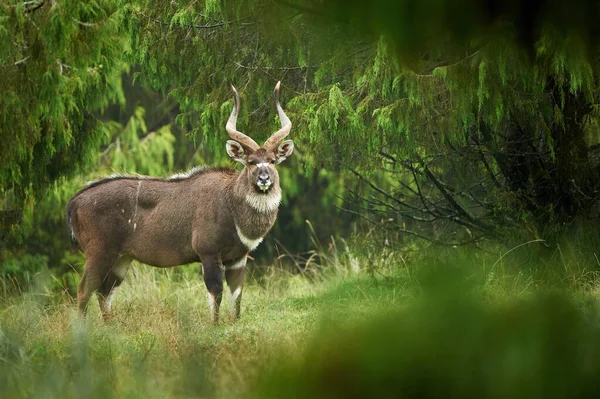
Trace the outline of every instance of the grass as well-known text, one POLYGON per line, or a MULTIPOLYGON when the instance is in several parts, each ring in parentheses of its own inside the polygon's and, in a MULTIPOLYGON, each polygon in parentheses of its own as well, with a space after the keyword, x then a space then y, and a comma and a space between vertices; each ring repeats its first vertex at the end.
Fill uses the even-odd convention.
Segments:
POLYGON ((234 323, 230 318, 229 294, 222 303, 222 323, 211 325, 204 286, 191 266, 167 271, 135 264, 114 300, 114 320, 103 323, 96 301, 92 302, 86 322, 79 320, 71 296, 57 296, 44 291, 43 284, 22 295, 0 299, 0 398, 59 397, 63 398, 280 397, 390 397, 407 396, 430 397, 583 397, 600 392, 595 381, 600 379, 600 319, 597 313, 600 291, 594 274, 570 273, 550 287, 532 275, 506 272, 510 255, 492 260, 471 256, 455 256, 452 261, 424 258, 389 264, 373 273, 356 270, 363 260, 352 258, 351 263, 336 255, 327 269, 293 275, 274 267, 257 277, 249 277, 243 298, 242 319, 234 323))
POLYGON ((40 290, 5 299, 0 306, 0 397, 108 397, 236 397, 250 391, 268 369, 270 361, 280 353, 300 354, 326 313, 351 322, 388 306, 395 306, 407 293, 389 285, 375 284, 366 276, 346 277, 340 274, 314 282, 300 275, 293 275, 279 271, 258 283, 250 281, 243 294, 243 318, 235 323, 230 318, 230 295, 225 295, 222 305, 223 321, 218 325, 211 325, 204 285, 200 278, 186 271, 183 275, 135 264, 116 296, 113 305, 115 316, 108 324, 102 321, 96 301, 91 302, 87 320, 83 324, 77 316, 73 299, 69 296, 58 298, 40 290))

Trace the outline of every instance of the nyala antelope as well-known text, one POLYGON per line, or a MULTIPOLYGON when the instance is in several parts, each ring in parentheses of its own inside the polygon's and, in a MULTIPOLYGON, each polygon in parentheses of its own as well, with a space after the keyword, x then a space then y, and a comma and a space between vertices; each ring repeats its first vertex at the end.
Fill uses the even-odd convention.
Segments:
POLYGON ((78 307, 83 316, 91 296, 96 291, 103 316, 106 320, 112 316, 111 304, 115 290, 122 282, 132 259, 157 267, 169 267, 195 262, 201 262, 213 322, 218 321, 223 289, 223 271, 232 296, 233 316, 239 318, 247 255, 260 244, 275 222, 281 198, 281 190, 276 166, 292 154, 294 147, 293 141, 284 139, 290 132, 292 124, 279 104, 280 81, 273 92, 275 104, 282 126, 260 147, 253 139, 237 130, 236 122, 240 106, 239 94, 233 86, 234 106, 225 128, 232 140, 227 140, 226 149, 230 157, 245 166, 241 172, 228 168, 195 168, 187 173, 165 178, 156 178, 140 176, 113 176, 90 183, 71 198, 67 206, 67 219, 73 242, 83 250, 86 258, 83 276, 78 287, 78 307))

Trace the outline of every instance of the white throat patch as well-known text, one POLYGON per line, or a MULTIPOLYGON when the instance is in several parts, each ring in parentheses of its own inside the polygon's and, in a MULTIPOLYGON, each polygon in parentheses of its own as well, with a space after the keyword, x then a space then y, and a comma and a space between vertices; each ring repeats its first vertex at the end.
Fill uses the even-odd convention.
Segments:
POLYGON ((281 201, 281 192, 271 192, 273 193, 264 194, 250 193, 246 195, 246 202, 253 208, 257 211, 263 213, 276 211, 278 208, 281 201))
POLYGON ((240 228, 236 225, 236 230, 239 238, 244 245, 250 252, 257 248, 259 244, 263 241, 263 237, 262 237, 255 239, 251 239, 247 237, 241 232, 240 228))
MULTIPOLYGON (((246 266, 246 256, 245 256, 238 261, 224 268, 227 270, 235 270, 243 268, 246 266)), ((239 235, 239 229, 237 229, 238 233, 239 235)))

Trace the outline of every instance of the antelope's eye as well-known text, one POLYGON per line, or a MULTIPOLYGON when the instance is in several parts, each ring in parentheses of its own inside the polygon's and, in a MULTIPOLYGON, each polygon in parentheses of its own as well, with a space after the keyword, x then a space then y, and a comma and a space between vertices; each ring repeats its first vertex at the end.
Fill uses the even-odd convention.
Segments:
POLYGON ((249 161, 248 164, 250 165, 254 165, 257 163, 254 161, 249 161))
POLYGON ((274 159, 270 161, 271 164, 275 164, 276 162, 274 159))

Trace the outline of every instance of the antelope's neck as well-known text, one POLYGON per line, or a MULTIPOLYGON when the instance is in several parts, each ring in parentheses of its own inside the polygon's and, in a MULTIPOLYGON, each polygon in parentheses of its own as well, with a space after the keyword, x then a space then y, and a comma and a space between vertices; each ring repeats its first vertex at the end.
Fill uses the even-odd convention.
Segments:
POLYGON ((266 194, 257 193, 252 190, 238 190, 236 194, 236 198, 233 211, 235 223, 238 233, 242 233, 244 237, 254 240, 260 239, 266 235, 273 225, 276 219, 279 205, 281 198, 281 190, 279 186, 275 186, 266 194))

